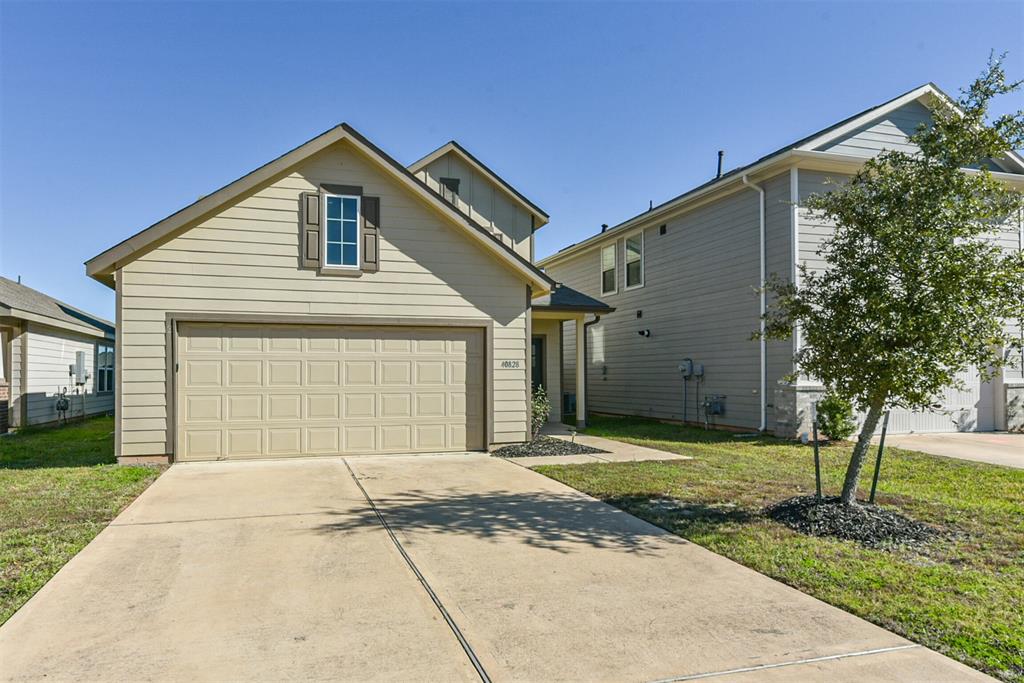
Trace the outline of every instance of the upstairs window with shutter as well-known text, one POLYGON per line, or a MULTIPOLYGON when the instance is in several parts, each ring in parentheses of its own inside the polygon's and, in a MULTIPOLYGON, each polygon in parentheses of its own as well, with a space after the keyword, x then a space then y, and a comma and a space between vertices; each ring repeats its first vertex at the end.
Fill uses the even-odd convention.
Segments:
POLYGON ((613 243, 601 249, 601 293, 604 295, 616 293, 617 276, 616 259, 616 245, 613 243))
POLYGON ((359 232, 360 196, 326 195, 326 222, 324 234, 323 267, 358 268, 360 263, 359 254, 359 232))
POLYGON ((299 234, 300 268, 314 270, 323 275, 359 277, 364 273, 376 273, 380 267, 379 249, 380 233, 380 197, 363 195, 362 188, 357 186, 323 184, 320 192, 302 192, 299 234))

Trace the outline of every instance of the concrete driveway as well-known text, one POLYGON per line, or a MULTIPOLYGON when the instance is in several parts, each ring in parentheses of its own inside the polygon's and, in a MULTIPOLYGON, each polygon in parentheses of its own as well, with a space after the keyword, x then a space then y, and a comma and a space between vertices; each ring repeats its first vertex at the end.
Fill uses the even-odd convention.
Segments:
POLYGON ((992 432, 963 432, 961 433, 934 433, 891 435, 886 436, 886 445, 911 450, 919 451, 935 455, 1024 469, 1024 433, 992 432))
POLYGON ((0 680, 331 680, 656 681, 711 677, 727 680, 984 680, 980 674, 510 462, 470 453, 462 455, 307 460, 173 466, 0 629, 0 680))

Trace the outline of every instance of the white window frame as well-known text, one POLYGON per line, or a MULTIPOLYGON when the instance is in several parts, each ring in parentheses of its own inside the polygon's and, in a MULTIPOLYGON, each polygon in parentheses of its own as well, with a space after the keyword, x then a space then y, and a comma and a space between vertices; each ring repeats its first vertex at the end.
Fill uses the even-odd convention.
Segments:
MULTIPOLYGON (((325 194, 323 196, 321 251, 322 256, 321 267, 325 269, 357 270, 361 268, 362 217, 361 210, 361 197, 357 195, 325 194), (356 259, 354 265, 336 264, 328 263, 327 237, 328 233, 328 198, 337 198, 342 200, 342 216, 344 216, 343 204, 345 199, 354 199, 356 203, 356 259)), ((342 218, 342 238, 344 235, 344 218, 342 218)), ((342 242, 342 247, 346 243, 342 242)))
POLYGON ((618 288, 618 265, 616 241, 613 240, 610 244, 601 247, 599 251, 599 289, 602 296, 617 294, 618 288), (614 273, 613 280, 613 288, 609 291, 604 290, 604 274, 606 270, 604 263, 604 254, 607 249, 613 249, 612 268, 614 273))
POLYGON ((100 394, 112 393, 114 391, 115 377, 115 353, 114 342, 97 342, 95 346, 94 367, 94 376, 93 380, 95 393, 100 394), (110 365, 101 365, 100 360, 103 350, 109 351, 110 365), (101 382, 100 378, 107 372, 109 372, 109 379, 107 388, 103 389, 100 388, 101 382))
POLYGON ((645 285, 646 277, 646 266, 645 262, 646 256, 644 230, 639 230, 624 237, 623 242, 623 261, 624 283, 624 291, 641 288, 645 285), (628 240, 637 236, 638 234, 640 238, 640 256, 639 260, 640 266, 640 284, 628 285, 628 266, 630 262, 628 260, 629 255, 628 244, 628 240))

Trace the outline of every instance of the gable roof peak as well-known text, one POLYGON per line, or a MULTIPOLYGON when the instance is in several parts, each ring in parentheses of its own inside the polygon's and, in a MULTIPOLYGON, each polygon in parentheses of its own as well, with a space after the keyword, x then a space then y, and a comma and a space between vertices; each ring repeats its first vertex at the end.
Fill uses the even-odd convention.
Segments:
POLYGON ((536 218, 536 229, 549 222, 549 215, 471 153, 454 138, 418 160, 409 165, 408 170, 413 173, 418 173, 431 163, 449 153, 453 153, 463 159, 466 163, 489 179, 496 186, 506 194, 511 200, 536 218))
POLYGON ((521 274, 540 291, 547 291, 554 284, 550 277, 492 235, 488 230, 460 212, 456 207, 346 122, 342 122, 243 176, 198 200, 93 257, 85 263, 87 274, 109 286, 114 286, 113 273, 120 267, 190 227, 196 222, 218 210, 312 156, 343 140, 375 162, 395 180, 432 206, 491 254, 521 274))

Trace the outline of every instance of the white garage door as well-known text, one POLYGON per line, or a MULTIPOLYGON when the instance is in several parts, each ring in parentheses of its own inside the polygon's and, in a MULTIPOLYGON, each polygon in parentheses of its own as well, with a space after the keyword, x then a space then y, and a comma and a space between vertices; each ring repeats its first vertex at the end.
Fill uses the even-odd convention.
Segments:
POLYGON ((893 434, 931 432, 992 431, 995 427, 995 408, 993 384, 982 382, 977 371, 971 369, 959 375, 965 388, 948 387, 936 400, 940 407, 933 411, 913 411, 902 409, 896 409, 891 412, 888 428, 888 432, 893 434))
POLYGON ((483 332, 479 329, 437 328, 182 324, 179 329, 177 385, 177 422, 176 457, 180 460, 207 460, 288 456, 480 450, 484 448, 483 332))

